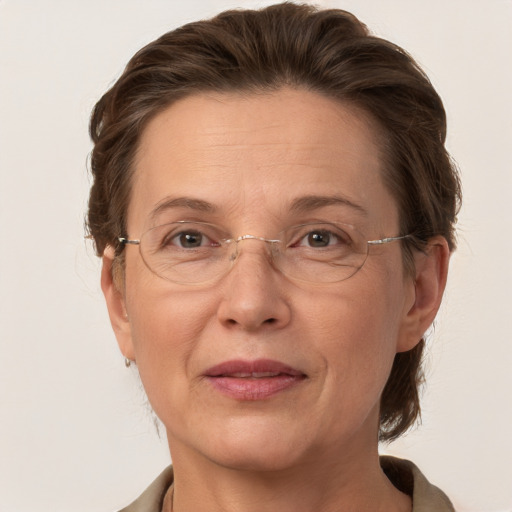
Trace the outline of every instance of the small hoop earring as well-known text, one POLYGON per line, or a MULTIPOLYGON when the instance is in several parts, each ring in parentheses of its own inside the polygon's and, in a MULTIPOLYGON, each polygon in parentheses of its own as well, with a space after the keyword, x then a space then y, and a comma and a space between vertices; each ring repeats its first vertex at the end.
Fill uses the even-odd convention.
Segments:
POLYGON ((131 360, 125 357, 124 361, 125 363, 125 367, 128 368, 131 366, 131 362, 132 362, 131 360))

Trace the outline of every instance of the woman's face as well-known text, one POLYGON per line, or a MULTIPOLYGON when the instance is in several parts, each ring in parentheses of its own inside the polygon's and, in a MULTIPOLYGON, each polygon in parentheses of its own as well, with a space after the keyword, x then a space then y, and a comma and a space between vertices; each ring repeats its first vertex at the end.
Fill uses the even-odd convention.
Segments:
MULTIPOLYGON (((136 246, 127 246, 124 290, 117 295, 108 284, 109 256, 105 256, 104 286, 114 327, 123 353, 136 361, 149 400, 166 428, 174 462, 186 456, 234 468, 279 469, 333 455, 357 453, 376 446, 379 400, 396 352, 412 348, 422 334, 411 327, 415 298, 413 278, 403 272, 400 242, 372 247, 364 267, 347 281, 317 284, 293 280, 276 270, 269 261, 267 243, 246 239, 239 244, 240 256, 229 273, 213 284, 197 286, 170 283, 152 273, 144 263, 136 246)), ((144 130, 136 160, 131 202, 128 214, 128 235, 137 240, 149 226, 188 219, 216 224, 235 237, 250 234, 270 239, 286 227, 307 222, 343 222, 356 226, 368 240, 399 235, 397 205, 383 184, 381 159, 377 135, 367 117, 356 109, 306 91, 285 89, 269 94, 198 94, 179 101, 155 117, 144 130)))

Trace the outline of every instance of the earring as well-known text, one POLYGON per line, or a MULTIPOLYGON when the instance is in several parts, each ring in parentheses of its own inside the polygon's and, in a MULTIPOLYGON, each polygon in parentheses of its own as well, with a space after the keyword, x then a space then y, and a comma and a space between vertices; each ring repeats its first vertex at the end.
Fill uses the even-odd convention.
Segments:
POLYGON ((131 366, 131 360, 125 357, 125 367, 128 368, 131 366))

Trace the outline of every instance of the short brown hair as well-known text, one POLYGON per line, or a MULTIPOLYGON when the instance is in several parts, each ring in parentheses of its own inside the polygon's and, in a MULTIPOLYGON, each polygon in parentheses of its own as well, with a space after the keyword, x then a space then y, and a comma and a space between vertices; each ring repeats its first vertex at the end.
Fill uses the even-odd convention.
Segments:
MULTIPOLYGON (((165 34, 136 53, 116 83, 98 102, 92 114, 90 132, 94 145, 91 158, 91 167, 94 180, 91 190, 87 225, 100 256, 107 245, 114 247, 119 258, 123 254, 117 237, 126 235, 126 220, 131 188, 132 164, 141 134, 150 119, 181 97, 204 91, 275 91, 285 86, 306 89, 333 99, 351 103, 368 113, 375 122, 381 134, 384 158, 384 181, 398 204, 401 233, 414 233, 417 241, 425 241, 436 235, 445 236, 452 251, 455 247, 454 226, 460 203, 460 185, 457 170, 445 149, 446 117, 442 102, 425 74, 405 51, 394 44, 370 34, 366 27, 350 13, 337 9, 319 10, 311 6, 285 2, 259 10, 233 10, 224 12, 212 19, 189 24, 165 34)), ((402 434, 414 423, 420 412, 418 389, 423 377, 421 365, 424 342, 423 338, 413 350, 396 355, 391 373, 381 398, 380 440, 391 440, 402 434)), ((406 268, 415 245, 403 243, 406 268)))

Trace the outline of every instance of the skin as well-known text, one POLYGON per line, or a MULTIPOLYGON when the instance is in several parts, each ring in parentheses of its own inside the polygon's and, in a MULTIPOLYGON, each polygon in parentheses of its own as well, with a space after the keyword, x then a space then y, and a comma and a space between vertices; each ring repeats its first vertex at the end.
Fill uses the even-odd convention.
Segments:
MULTIPOLYGON (((392 486, 379 467, 377 445, 379 400, 396 352, 412 349, 432 322, 444 291, 449 253, 445 240, 438 236, 425 254, 417 254, 415 275, 404 272, 399 242, 373 247, 363 268, 346 282, 324 284, 304 283, 286 277, 270 264, 265 243, 243 240, 240 255, 232 270, 216 283, 201 287, 173 284, 154 275, 145 265, 136 246, 126 248, 125 276, 121 287, 112 280, 112 248, 105 250, 102 283, 112 323, 123 355, 136 362, 151 404, 165 426, 175 470, 174 511, 367 511, 410 511, 411 500, 392 486), (215 391, 204 376, 205 369, 229 359, 274 359, 300 370, 307 376, 301 383, 262 401, 235 400, 215 391)), ((200 94, 180 100, 156 116, 143 132, 136 160, 132 196, 128 211, 128 234, 137 239, 151 224, 188 219, 219 224, 236 236, 250 234, 271 238, 288 225, 321 219, 353 223, 370 240, 400 234, 396 202, 383 184, 378 132, 363 112, 308 91, 285 89, 269 94, 200 94), (360 209, 341 204, 322 205, 299 213, 290 211, 291 202, 305 196, 340 196, 358 205, 360 209), (178 205, 151 219, 151 211, 168 198, 183 197, 205 200, 216 207, 209 212, 178 205)))

